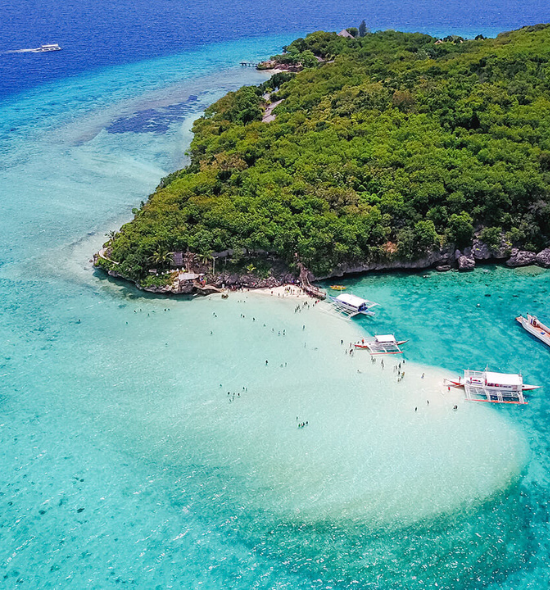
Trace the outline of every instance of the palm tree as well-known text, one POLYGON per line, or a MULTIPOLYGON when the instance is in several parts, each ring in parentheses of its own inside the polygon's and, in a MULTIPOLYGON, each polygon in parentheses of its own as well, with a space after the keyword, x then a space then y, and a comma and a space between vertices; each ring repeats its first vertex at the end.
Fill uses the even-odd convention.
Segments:
POLYGON ((184 256, 184 260, 186 268, 188 272, 193 272, 193 268, 195 261, 196 255, 188 250, 187 250, 184 256))
POLYGON ((105 234, 105 236, 109 238, 109 242, 110 241, 114 240, 117 236, 118 234, 116 231, 112 230, 105 234))
POLYGON ((200 254, 198 255, 198 259, 200 263, 206 265, 212 262, 212 272, 214 272, 213 267, 213 263, 214 259, 210 250, 209 252, 200 254))
POLYGON ((170 252, 166 250, 161 248, 157 248, 149 258, 149 261, 161 267, 167 265, 172 259, 173 252, 170 252))

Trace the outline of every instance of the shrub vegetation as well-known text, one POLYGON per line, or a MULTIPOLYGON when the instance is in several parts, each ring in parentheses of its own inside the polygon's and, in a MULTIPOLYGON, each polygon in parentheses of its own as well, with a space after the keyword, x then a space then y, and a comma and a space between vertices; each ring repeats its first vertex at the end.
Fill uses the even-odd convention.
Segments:
POLYGON ((539 25, 500 35, 495 39, 464 40, 454 36, 441 43, 427 35, 384 31, 346 40, 333 33, 317 32, 291 43, 285 55, 311 55, 323 59, 297 75, 279 74, 260 87, 245 87, 220 99, 195 123, 188 167, 170 175, 110 242, 111 258, 120 263, 119 271, 133 279, 145 276, 149 268, 161 267, 162 254, 182 249, 204 255, 230 248, 271 251, 291 266, 299 259, 316 274, 328 274, 339 264, 393 258, 415 259, 448 242, 460 247, 470 243, 475 229, 487 228, 483 235, 496 247, 503 232, 516 244, 531 249, 546 247, 550 233, 550 27, 539 25), (275 110, 276 121, 262 123, 264 92, 273 91, 271 101, 285 99, 275 110))

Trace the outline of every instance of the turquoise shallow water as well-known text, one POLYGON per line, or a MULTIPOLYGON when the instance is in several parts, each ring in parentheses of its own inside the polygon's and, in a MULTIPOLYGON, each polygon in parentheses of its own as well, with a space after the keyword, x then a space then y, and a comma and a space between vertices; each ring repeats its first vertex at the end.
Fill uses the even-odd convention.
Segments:
POLYGON ((184 164, 192 122, 204 108, 227 92, 247 83, 259 83, 268 77, 251 69, 234 67, 242 59, 256 60, 278 49, 291 38, 281 36, 264 39, 213 45, 179 55, 101 70, 88 75, 52 83, 5 100, 0 106, 2 114, 0 121, 0 202, 4 214, 0 222, 0 243, 3 265, 79 239, 110 222, 117 228, 123 215, 128 220, 132 208, 152 191, 162 176, 184 164))
POLYGON ((393 587, 414 587, 437 581, 444 587, 471 582, 473 574, 489 581, 497 568, 514 569, 517 557, 498 550, 500 543, 524 556, 530 549, 529 539, 516 534, 527 518, 518 487, 529 456, 525 434, 505 417, 485 407, 462 405, 459 414, 450 409, 461 397, 440 392, 442 375, 420 379, 421 369, 408 362, 408 381, 397 386, 391 367, 372 366, 364 355, 349 359, 339 342, 356 336, 352 327, 315 309, 294 314, 295 302, 242 295, 223 300, 177 301, 142 297, 122 286, 89 277, 82 271, 82 282, 51 284, 45 297, 43 283, 15 282, 28 293, 12 314, 17 327, 6 334, 9 346, 2 370, 8 394, 4 400, 3 457, 6 465, 2 517, 8 574, 33 585, 56 586, 69 575, 75 586, 101 587, 120 579, 146 587, 172 580, 194 587, 201 581, 208 587, 315 587, 389 584, 393 587), (309 421, 308 429, 298 430, 296 419, 309 421), (436 553, 427 543, 442 545, 436 553))
POLYGON ((535 570, 526 575, 523 567, 507 580, 505 587, 543 588, 547 586, 548 530, 548 484, 549 461, 548 430, 549 409, 547 397, 549 360, 547 348, 524 331, 514 319, 517 315, 529 313, 548 319, 548 294, 550 287, 550 272, 536 267, 509 269, 502 266, 486 265, 466 274, 425 271, 417 274, 401 273, 388 274, 383 273, 341 281, 353 292, 381 303, 375 322, 361 321, 362 327, 371 333, 398 330, 400 337, 411 339, 411 346, 406 357, 418 362, 444 367, 458 374, 463 368, 482 369, 487 366, 496 371, 522 372, 525 382, 539 384, 544 387, 530 395, 528 406, 512 408, 493 407, 493 412, 505 415, 521 428, 529 440, 531 454, 520 492, 527 509, 526 520, 517 531, 518 538, 531 539, 533 554, 525 561, 535 570))
POLYGON ((345 281, 351 291, 379 302, 377 317, 349 324, 324 312, 323 306, 293 311, 301 302, 241 293, 224 300, 155 299, 94 272, 89 261, 106 231, 118 227, 165 173, 183 163, 192 119, 216 97, 244 83, 261 80, 261 74, 226 67, 241 57, 273 53, 283 39, 226 44, 222 53, 212 49, 106 71, 30 92, 0 107, 7 134, 2 139, 0 244, 3 264, 0 270, 0 460, 0 577, 5 588, 107 588, 127 584, 140 588, 477 588, 543 588, 548 586, 548 440, 546 387, 532 394, 528 407, 498 408, 464 403, 458 394, 441 389, 442 378, 464 367, 522 370, 528 381, 545 385, 548 351, 513 324, 515 314, 528 311, 544 317, 550 276, 545 270, 488 267, 471 274, 377 275, 345 281), (406 379, 398 385, 392 366, 372 365, 364 354, 349 358, 340 343, 374 331, 394 331, 408 339, 406 379), (297 419, 309 421, 308 428, 297 429, 297 419))

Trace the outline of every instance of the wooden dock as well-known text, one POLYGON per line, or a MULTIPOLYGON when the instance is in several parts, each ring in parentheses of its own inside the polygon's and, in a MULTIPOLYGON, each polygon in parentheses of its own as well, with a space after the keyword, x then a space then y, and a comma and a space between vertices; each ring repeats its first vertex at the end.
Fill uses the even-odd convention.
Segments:
POLYGON ((325 300, 326 298, 326 293, 322 290, 319 288, 308 283, 306 284, 302 283, 301 287, 307 294, 313 297, 321 300, 325 300))
POLYGON ((304 292, 311 296, 320 300, 326 300, 326 293, 321 289, 311 284, 309 280, 309 274, 307 270, 301 262, 299 262, 298 266, 300 273, 299 277, 301 286, 304 292))

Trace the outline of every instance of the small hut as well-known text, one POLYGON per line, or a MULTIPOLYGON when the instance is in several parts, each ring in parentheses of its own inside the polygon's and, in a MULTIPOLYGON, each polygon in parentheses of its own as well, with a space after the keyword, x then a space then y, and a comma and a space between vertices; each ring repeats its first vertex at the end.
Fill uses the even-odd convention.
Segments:
POLYGON ((346 29, 344 29, 338 33, 338 36, 346 38, 349 38, 354 39, 354 36, 349 33, 346 29))
POLYGON ((178 280, 181 282, 193 281, 199 278, 200 275, 197 274, 193 272, 181 272, 179 273, 178 274, 178 280))
POLYGON ((177 276, 177 282, 178 286, 177 293, 189 294, 194 292, 196 284, 197 279, 199 279, 199 275, 195 273, 191 272, 179 272, 177 276))
POLYGON ((172 266, 177 267, 182 267, 183 265, 183 252, 181 251, 175 251, 177 252, 173 252, 172 257, 172 263, 171 261, 172 266))

